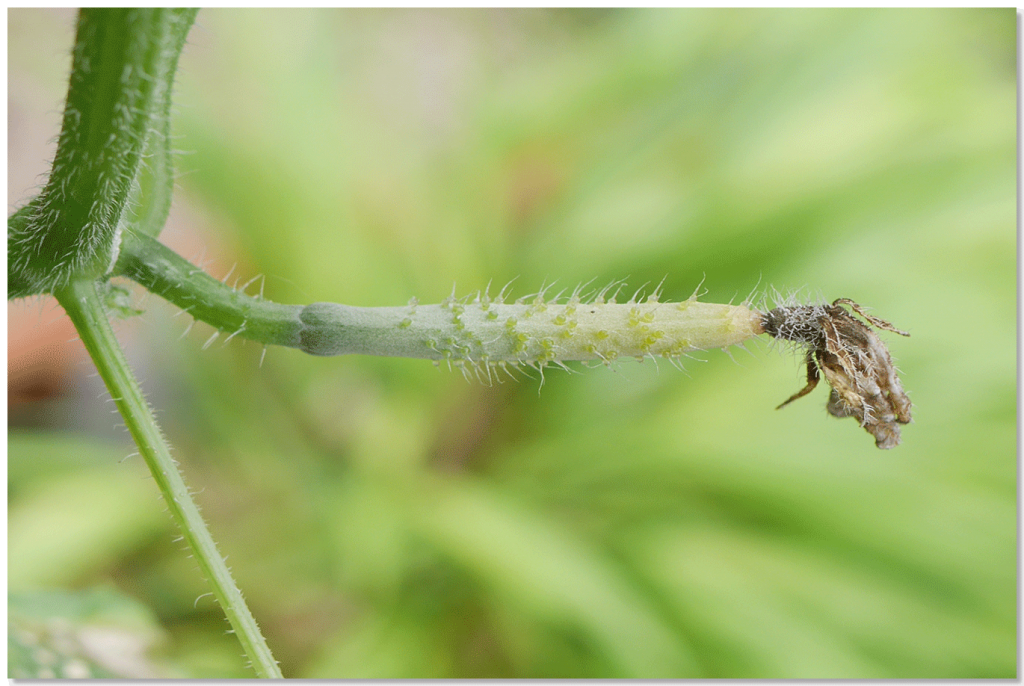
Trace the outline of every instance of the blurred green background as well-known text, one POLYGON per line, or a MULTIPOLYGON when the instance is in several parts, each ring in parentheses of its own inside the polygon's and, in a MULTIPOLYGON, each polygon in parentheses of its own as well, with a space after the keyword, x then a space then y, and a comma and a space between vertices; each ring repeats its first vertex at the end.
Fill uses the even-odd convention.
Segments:
MULTIPOLYGON (((212 331, 183 317, 153 296, 141 318, 117 325, 198 501, 286 675, 300 677, 511 677, 1004 678, 1016 676, 1016 16, 1005 10, 316 11, 202 10, 181 62, 174 125, 181 151, 176 207, 162 239, 221 278, 265 276, 265 296, 283 302, 331 301, 369 306, 432 302, 516 278, 514 295, 589 281, 664 282, 664 299, 686 299, 705 275, 706 301, 725 302, 776 289, 814 299, 853 298, 913 336, 885 335, 915 406, 900 448, 882 452, 855 422, 826 416, 824 388, 778 412, 773 408, 805 383, 799 354, 767 342, 687 360, 685 373, 648 361, 562 374, 486 387, 419 360, 303 356, 239 341, 200 350, 212 331)), ((168 674, 216 677, 249 675, 193 561, 183 551, 137 456, 119 463, 131 450, 103 398, 91 392, 12 409, 9 437, 9 591, 112 589, 145 607, 164 636, 148 654, 168 674)), ((74 15, 36 10, 9 10, 12 119, 46 123, 41 141, 57 135, 74 15)))

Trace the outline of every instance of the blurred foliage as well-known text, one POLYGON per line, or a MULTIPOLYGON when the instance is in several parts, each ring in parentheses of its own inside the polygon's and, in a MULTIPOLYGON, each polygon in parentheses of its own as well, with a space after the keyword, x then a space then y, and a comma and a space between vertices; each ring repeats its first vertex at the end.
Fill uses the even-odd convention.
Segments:
MULTIPOLYGON (((182 60, 175 119, 182 176, 167 241, 198 225, 231 256, 203 263, 215 276, 266 274, 265 295, 280 301, 396 305, 515 282, 515 294, 628 277, 634 287, 665 278, 665 298, 686 299, 705 275, 706 300, 722 302, 771 291, 857 300, 913 336, 887 336, 916 407, 902 447, 882 452, 854 422, 827 418, 823 389, 777 413, 773 408, 804 384, 798 358, 766 344, 688 362, 685 371, 628 362, 571 376, 549 371, 540 396, 536 379, 481 387, 420 360, 305 357, 240 342, 200 350, 210 331, 201 325, 179 342, 185 321, 151 297, 142 331, 154 360, 142 384, 159 391, 161 420, 220 544, 286 675, 306 677, 507 677, 1010 678, 1016 675, 1016 20, 1014 10, 376 11, 202 11, 182 60)), ((102 467, 49 469, 37 456, 95 450, 46 435, 11 438, 11 586, 77 587, 109 580, 156 612, 180 670, 200 676, 245 676, 237 650, 193 565, 173 539, 154 494, 114 449, 102 467)), ((55 53, 24 45, 37 62, 55 53)))
POLYGON ((13 594, 8 599, 8 676, 15 679, 154 678, 175 676, 172 672, 153 663, 145 654, 149 647, 161 639, 162 633, 151 612, 137 602, 109 588, 99 588, 81 592, 45 591, 13 594))

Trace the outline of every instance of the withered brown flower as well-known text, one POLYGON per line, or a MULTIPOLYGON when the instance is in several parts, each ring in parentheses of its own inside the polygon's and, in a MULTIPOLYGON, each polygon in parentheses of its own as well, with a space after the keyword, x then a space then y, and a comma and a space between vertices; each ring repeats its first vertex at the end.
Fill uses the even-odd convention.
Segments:
POLYGON ((877 448, 891 449, 900 443, 900 425, 911 422, 911 403, 903 389, 887 348, 876 333, 840 305, 847 305, 874 327, 906 336, 910 335, 885 321, 867 314, 859 304, 847 298, 841 298, 828 305, 778 307, 764 314, 761 323, 766 333, 778 339, 789 340, 806 346, 807 385, 780 405, 778 409, 813 391, 822 373, 832 388, 826 409, 834 417, 855 417, 864 428, 875 437, 877 448))

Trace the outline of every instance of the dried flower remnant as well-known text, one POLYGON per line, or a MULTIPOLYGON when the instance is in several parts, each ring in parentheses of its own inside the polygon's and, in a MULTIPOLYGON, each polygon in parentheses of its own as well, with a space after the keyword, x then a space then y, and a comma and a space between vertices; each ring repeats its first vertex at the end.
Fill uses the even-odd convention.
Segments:
POLYGON ((828 305, 778 307, 764 314, 761 323, 766 333, 778 339, 789 340, 806 346, 807 382, 805 387, 781 404, 780 408, 809 393, 816 387, 822 372, 832 389, 826 408, 831 415, 839 418, 853 416, 876 440, 877 448, 890 449, 900 443, 900 425, 911 422, 911 403, 903 389, 886 346, 872 330, 840 305, 847 305, 874 327, 906 336, 910 335, 889 323, 867 314, 860 305, 847 298, 841 298, 828 305))

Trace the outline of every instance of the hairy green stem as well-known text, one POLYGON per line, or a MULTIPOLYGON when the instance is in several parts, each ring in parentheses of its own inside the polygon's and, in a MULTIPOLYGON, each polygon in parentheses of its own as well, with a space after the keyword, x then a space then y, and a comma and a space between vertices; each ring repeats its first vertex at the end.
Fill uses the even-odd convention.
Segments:
POLYGON ((240 337, 268 344, 298 347, 302 325, 298 315, 302 307, 277 304, 243 294, 215 279, 149 235, 128 232, 125 236, 120 257, 114 270, 115 274, 125 276, 141 284, 154 293, 173 303, 196 319, 211 323, 220 330, 238 333, 240 337))
POLYGON ((202 572, 210 581, 215 595, 259 677, 280 679, 281 673, 258 627, 213 540, 188 490, 150 409, 125 359, 108 320, 101 299, 102 284, 91 279, 77 279, 56 292, 55 296, 73 322, 154 478, 173 518, 180 528, 202 572))
POLYGON ((700 303, 693 298, 679 303, 660 302, 653 296, 641 302, 616 303, 603 292, 585 301, 577 291, 562 302, 545 301, 543 293, 507 304, 502 297, 479 293, 471 298, 448 298, 440 304, 420 305, 414 301, 403 307, 353 307, 339 304, 281 305, 250 296, 216 280, 148 235, 128 235, 115 273, 127 276, 201 320, 226 333, 266 344, 293 347, 315 355, 357 354, 424 358, 485 372, 494 366, 519 365, 538 366, 569 361, 600 360, 606 362, 622 357, 661 357, 673 359, 689 351, 729 347, 762 333, 761 314, 743 306, 700 303))
POLYGON ((170 93, 181 49, 197 10, 184 9, 93 9, 80 10, 67 99, 56 153, 49 178, 41 193, 9 222, 9 298, 52 292, 76 277, 101 277, 109 271, 117 257, 122 230, 128 225, 155 235, 164 223, 172 189, 167 120, 170 104, 170 93), (149 167, 143 165, 144 153, 151 156, 149 167))
POLYGON ((152 473, 169 508, 259 676, 280 677, 280 671, 191 498, 108 323, 100 294, 110 294, 106 281, 116 263, 124 234, 157 236, 165 222, 173 190, 169 126, 172 87, 180 54, 197 9, 81 9, 62 127, 49 180, 40 194, 8 219, 8 298, 53 293, 74 323, 152 473))

